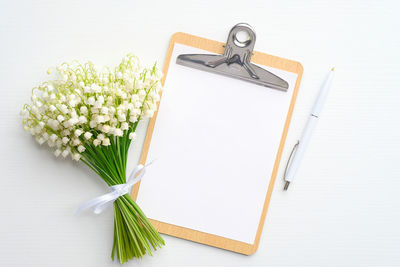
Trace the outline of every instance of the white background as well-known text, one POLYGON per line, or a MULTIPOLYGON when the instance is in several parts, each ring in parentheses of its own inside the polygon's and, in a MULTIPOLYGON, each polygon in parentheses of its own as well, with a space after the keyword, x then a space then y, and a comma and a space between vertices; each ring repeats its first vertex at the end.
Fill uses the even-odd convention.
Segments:
MULTIPOLYGON (((114 65, 128 52, 135 52, 146 63, 163 62, 171 34, 181 31, 225 42, 230 27, 239 22, 248 22, 255 28, 257 35, 256 50, 300 61, 305 70, 279 173, 258 251, 253 256, 245 256, 166 236, 166 246, 151 257, 129 262, 129 266, 400 266, 400 166, 399 162, 400 136, 399 116, 400 112, 400 22, 398 1, 264 1, 69 1, 1 1, 0 6, 0 119, 1 123, 0 258, 0 266, 118 266, 109 259, 112 242, 112 209, 99 216, 87 214, 75 216, 74 211, 81 202, 105 192, 105 187, 101 180, 81 165, 57 159, 44 147, 40 147, 22 128, 18 113, 24 103, 29 101, 30 89, 46 78, 45 70, 50 66, 74 59, 92 60, 99 65, 114 65), (323 77, 334 64, 337 68, 335 81, 314 136, 295 181, 288 192, 282 192, 282 176, 284 164, 303 127, 323 77)), ((132 148, 129 165, 133 168, 140 153, 141 141, 132 148)), ((143 124, 139 135, 144 136, 143 124)))

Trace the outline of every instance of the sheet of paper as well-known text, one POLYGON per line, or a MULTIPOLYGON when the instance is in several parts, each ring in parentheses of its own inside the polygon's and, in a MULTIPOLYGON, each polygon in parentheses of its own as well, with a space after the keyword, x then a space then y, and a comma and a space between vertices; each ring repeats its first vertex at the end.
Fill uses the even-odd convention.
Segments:
POLYGON ((271 89, 239 80, 182 66, 176 64, 177 55, 191 53, 210 53, 203 50, 175 43, 147 160, 158 159, 149 168, 141 183, 137 201, 150 218, 164 222, 252 244, 254 242, 271 176, 296 80, 297 74, 262 66, 287 81, 290 85, 287 92, 271 89))

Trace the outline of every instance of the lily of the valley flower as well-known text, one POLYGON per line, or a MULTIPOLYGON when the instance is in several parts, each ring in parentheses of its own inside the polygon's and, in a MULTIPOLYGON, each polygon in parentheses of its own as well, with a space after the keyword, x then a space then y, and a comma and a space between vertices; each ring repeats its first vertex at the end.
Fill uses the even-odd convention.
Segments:
POLYGON ((48 73, 56 76, 56 79, 42 83, 32 91, 31 104, 25 105, 21 113, 25 130, 31 133, 40 144, 46 143, 55 150, 54 154, 57 156, 61 155, 65 157, 69 155, 75 160, 80 160, 79 154, 85 151, 84 142, 90 142, 95 146, 101 145, 109 146, 111 137, 121 137, 125 134, 129 134, 129 139, 134 140, 136 136, 134 132, 130 132, 132 125, 142 118, 152 117, 157 107, 161 85, 160 79, 163 74, 154 66, 151 70, 142 67, 137 57, 128 54, 113 72, 106 70, 101 72, 96 69, 93 64, 89 62, 83 65, 79 64, 62 64, 59 68, 51 69, 48 73))

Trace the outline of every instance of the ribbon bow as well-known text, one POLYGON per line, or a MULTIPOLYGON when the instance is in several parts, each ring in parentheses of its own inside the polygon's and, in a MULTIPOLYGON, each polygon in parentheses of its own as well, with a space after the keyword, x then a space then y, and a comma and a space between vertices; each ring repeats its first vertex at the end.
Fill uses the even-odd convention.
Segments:
POLYGON ((123 184, 119 184, 109 187, 111 188, 111 192, 100 196, 90 200, 84 203, 78 208, 77 213, 79 213, 84 210, 91 208, 95 214, 99 214, 112 204, 117 198, 130 192, 131 187, 141 180, 145 173, 146 167, 152 163, 150 163, 145 166, 141 164, 135 167, 128 178, 127 183, 123 184))

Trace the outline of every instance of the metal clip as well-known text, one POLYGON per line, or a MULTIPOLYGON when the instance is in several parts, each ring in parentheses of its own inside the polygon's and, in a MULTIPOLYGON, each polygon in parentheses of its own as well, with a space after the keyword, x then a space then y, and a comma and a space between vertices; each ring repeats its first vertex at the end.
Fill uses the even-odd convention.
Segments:
POLYGON ((239 23, 233 27, 229 33, 228 39, 225 47, 225 51, 223 55, 202 54, 189 54, 179 55, 177 58, 177 64, 202 70, 224 75, 254 83, 260 85, 284 91, 288 91, 288 83, 284 80, 268 71, 250 62, 256 38, 255 33, 251 26, 245 23, 239 23), (240 40, 238 37, 238 33, 247 33, 248 38, 245 40, 240 40))
MULTIPOLYGON (((293 157, 298 146, 300 141, 297 141, 297 142, 294 146, 291 152, 286 165, 285 167, 284 174, 284 180, 286 177, 287 170, 291 162, 292 157, 293 157)), ((286 181, 284 188, 284 190, 287 190, 289 186, 290 182, 288 181, 286 181)))

